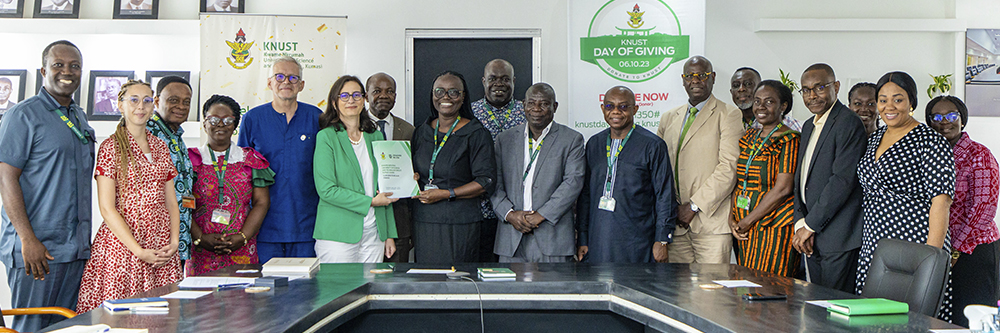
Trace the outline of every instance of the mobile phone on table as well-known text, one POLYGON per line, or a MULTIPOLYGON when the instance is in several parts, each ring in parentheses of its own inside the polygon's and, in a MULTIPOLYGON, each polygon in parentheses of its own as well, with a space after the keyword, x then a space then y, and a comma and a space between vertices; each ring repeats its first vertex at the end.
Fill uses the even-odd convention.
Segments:
POLYGON ((788 297, 783 294, 773 294, 767 295, 759 293, 747 293, 743 295, 743 299, 747 301, 753 301, 776 300, 784 300, 788 297))

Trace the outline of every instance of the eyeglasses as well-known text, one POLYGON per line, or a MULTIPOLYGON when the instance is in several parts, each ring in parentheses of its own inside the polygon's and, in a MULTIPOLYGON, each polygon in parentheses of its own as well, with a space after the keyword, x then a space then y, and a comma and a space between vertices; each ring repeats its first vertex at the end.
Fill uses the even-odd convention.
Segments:
POLYGON ((932 115, 931 119, 933 122, 940 123, 945 121, 946 120, 953 123, 959 120, 960 120, 960 114, 957 112, 952 112, 944 115, 938 114, 936 114, 932 115))
POLYGON ((137 96, 132 96, 127 98, 123 99, 131 105, 134 106, 138 106, 140 102, 141 102, 144 107, 149 107, 153 105, 154 100, 152 97, 148 97, 140 98, 137 96))
POLYGON ((499 76, 501 77, 494 76, 490 76, 485 79, 489 83, 495 83, 499 81, 499 82, 504 83, 508 83, 512 82, 512 81, 511 77, 507 76, 499 76))
POLYGON ((715 74, 715 72, 706 72, 702 73, 699 73, 681 74, 681 78, 682 77, 684 81, 688 81, 689 82, 693 80, 697 80, 703 82, 707 80, 708 80, 711 75, 715 74))
POLYGON ((433 93, 434 97, 439 98, 443 98, 446 94, 452 99, 460 97, 464 91, 454 88, 445 90, 444 88, 434 88, 433 93))
POLYGON ((766 108, 770 108, 777 104, 777 101, 770 99, 766 99, 768 100, 754 100, 753 102, 753 106, 760 106, 762 103, 766 108))
POLYGON ((300 76, 296 75, 293 75, 289 74, 289 75, 278 73, 279 74, 274 74, 273 77, 277 82, 283 82, 287 79, 289 83, 294 84, 300 81, 300 76))
POLYGON ((818 94, 823 91, 832 86, 836 81, 832 81, 830 82, 824 83, 820 85, 815 86, 812 88, 808 88, 804 87, 800 89, 800 93, 804 96, 808 95, 813 92, 815 92, 818 94))
POLYGON ((215 116, 209 116, 205 118, 205 121, 213 126, 220 126, 220 122, 222 126, 229 126, 235 123, 236 118, 232 116, 222 118, 215 116))
POLYGON ((344 92, 340 94, 339 95, 340 100, 344 101, 348 101, 352 96, 354 100, 360 100, 364 98, 365 97, 364 93, 355 91, 357 92, 350 93, 344 92))
POLYGON ((755 83, 752 81, 745 81, 741 83, 742 82, 736 81, 738 82, 732 82, 731 87, 732 90, 737 90, 743 87, 748 88, 746 89, 751 90, 755 87, 755 83))
POLYGON ((616 105, 612 103, 603 103, 602 106, 603 110, 610 112, 617 108, 619 111, 626 112, 632 107, 635 105, 630 105, 625 103, 616 105))

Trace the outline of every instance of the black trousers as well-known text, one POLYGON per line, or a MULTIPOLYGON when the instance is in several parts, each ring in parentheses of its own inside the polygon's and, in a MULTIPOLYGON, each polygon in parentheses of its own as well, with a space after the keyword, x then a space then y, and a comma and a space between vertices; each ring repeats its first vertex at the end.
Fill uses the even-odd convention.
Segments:
POLYGON ((826 287, 839 290, 853 294, 855 291, 860 248, 842 252, 822 252, 815 248, 813 253, 810 257, 802 256, 805 258, 810 282, 826 287))
POLYGON ((951 319, 954 324, 965 327, 969 326, 968 320, 964 315, 964 310, 966 306, 975 304, 995 306, 1000 294, 1000 285, 997 280, 1000 276, 1000 240, 995 242, 976 246, 972 254, 962 253, 951 270, 952 276, 952 295, 953 313, 951 319))

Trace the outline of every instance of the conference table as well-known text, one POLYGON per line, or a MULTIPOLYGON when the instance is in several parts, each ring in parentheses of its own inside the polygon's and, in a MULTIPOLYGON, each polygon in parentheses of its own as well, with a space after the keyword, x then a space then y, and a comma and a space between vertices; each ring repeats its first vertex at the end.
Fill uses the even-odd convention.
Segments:
MULTIPOLYGON (((382 264, 322 264, 314 275, 289 281, 288 285, 260 293, 248 293, 241 289, 217 290, 206 296, 191 300, 169 300, 169 312, 164 314, 114 314, 100 308, 48 327, 45 331, 76 325, 106 324, 118 328, 148 328, 150 332, 428 332, 742 332, 926 332, 932 329, 953 329, 958 327, 921 314, 854 317, 847 319, 831 316, 825 308, 804 301, 853 298, 857 296, 806 282, 727 264, 455 264, 454 269, 472 273, 470 279, 451 279, 441 274, 408 274, 411 268, 452 268, 446 265, 382 264), (480 281, 475 270, 482 268, 508 267, 518 275, 514 281, 480 281), (758 288, 718 288, 712 280, 746 280, 762 286, 758 288), (786 300, 744 301, 742 295, 751 292, 788 295, 786 300), (374 274, 372 269, 393 268, 392 273, 374 274)), ((205 274, 209 276, 259 277, 260 273, 237 273, 238 270, 259 270, 261 265, 236 265, 205 274)), ((142 297, 160 296, 178 290, 177 283, 142 293, 142 297)))

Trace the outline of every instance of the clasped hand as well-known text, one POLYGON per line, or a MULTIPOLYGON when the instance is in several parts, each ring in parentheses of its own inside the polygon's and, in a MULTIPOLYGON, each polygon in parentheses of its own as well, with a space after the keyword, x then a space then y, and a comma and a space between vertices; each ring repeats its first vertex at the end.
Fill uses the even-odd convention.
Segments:
POLYGON ((231 234, 225 234, 212 233, 208 234, 203 234, 199 246, 200 247, 217 255, 225 255, 233 252, 246 244, 247 240, 239 233, 231 234))
POLYGON ((159 267, 167 264, 173 255, 175 255, 178 249, 178 243, 172 243, 157 249, 149 249, 143 248, 136 254, 139 259, 155 267, 159 267))
POLYGON ((512 211, 506 215, 505 220, 513 226, 518 231, 526 234, 531 232, 547 219, 545 218, 536 211, 512 211))

